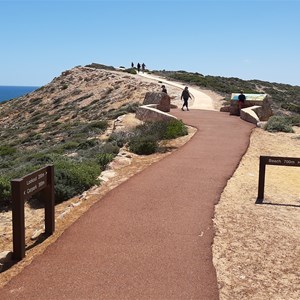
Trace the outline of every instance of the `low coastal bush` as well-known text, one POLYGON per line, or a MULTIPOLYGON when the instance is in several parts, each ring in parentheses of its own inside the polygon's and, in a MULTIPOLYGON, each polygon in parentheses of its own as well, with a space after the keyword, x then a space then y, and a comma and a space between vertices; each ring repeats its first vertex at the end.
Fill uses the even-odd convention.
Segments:
POLYGON ((9 202, 11 191, 10 179, 8 177, 4 176, 0 176, 0 209, 1 207, 1 206, 5 205, 9 202))
POLYGON ((3 145, 1 146, 0 147, 0 156, 14 155, 12 154, 16 153, 16 149, 8 145, 3 145))
POLYGON ((109 138, 108 141, 114 143, 119 147, 123 147, 129 140, 131 135, 131 132, 125 131, 118 131, 113 133, 112 133, 109 138))
POLYGON ((135 103, 130 103, 122 105, 122 106, 117 109, 113 109, 109 111, 108 110, 107 117, 110 119, 115 119, 122 115, 129 113, 135 113, 140 104, 137 102, 133 102, 135 103))
POLYGON ((108 153, 101 153, 96 155, 96 160, 97 162, 100 166, 103 171, 109 163, 114 159, 115 155, 116 154, 108 153))
POLYGON ((186 127, 182 121, 180 120, 171 120, 167 125, 166 130, 164 136, 165 139, 173 139, 178 137, 183 136, 188 134, 188 131, 186 127))
POLYGON ((292 123, 290 118, 283 116, 272 116, 268 121, 264 129, 270 132, 285 132, 289 133, 294 132, 292 128, 292 123))
POLYGON ((92 161, 85 161, 79 162, 72 160, 65 159, 60 161, 56 162, 55 167, 55 196, 56 202, 60 202, 71 198, 75 196, 80 194, 94 185, 99 183, 98 177, 100 173, 100 166, 92 161))
POLYGON ((139 155, 148 155, 152 154, 156 152, 158 148, 158 141, 154 137, 148 136, 145 137, 136 137, 132 139, 129 143, 129 149, 130 151, 139 155))
POLYGON ((126 69, 123 71, 131 74, 136 74, 137 72, 135 68, 129 68, 127 69, 126 69))
POLYGON ((136 127, 132 133, 132 135, 129 139, 129 150, 137 154, 148 155, 157 152, 159 148, 158 146, 158 142, 165 139, 173 139, 187 134, 188 132, 186 127, 182 121, 176 120, 172 120, 170 121, 147 122, 143 124, 136 127))

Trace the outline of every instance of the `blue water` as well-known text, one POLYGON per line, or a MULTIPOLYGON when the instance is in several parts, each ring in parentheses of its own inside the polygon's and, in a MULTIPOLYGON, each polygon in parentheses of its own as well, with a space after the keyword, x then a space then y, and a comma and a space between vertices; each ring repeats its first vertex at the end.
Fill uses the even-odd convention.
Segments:
POLYGON ((0 102, 1 102, 25 95, 39 88, 40 87, 34 86, 0 86, 0 102))

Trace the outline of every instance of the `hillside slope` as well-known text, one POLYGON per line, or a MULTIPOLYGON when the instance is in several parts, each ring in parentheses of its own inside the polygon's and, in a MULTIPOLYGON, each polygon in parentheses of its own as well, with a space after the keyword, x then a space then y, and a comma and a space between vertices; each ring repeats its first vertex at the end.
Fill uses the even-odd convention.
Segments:
POLYGON ((278 112, 281 111, 281 113, 285 111, 288 112, 300 113, 300 86, 293 86, 288 84, 274 83, 258 80, 244 80, 232 77, 231 78, 216 76, 205 76, 199 73, 194 73, 183 71, 167 71, 154 71, 155 74, 171 79, 196 85, 202 88, 214 91, 223 95, 226 100, 230 99, 231 93, 236 93, 242 90, 246 93, 265 93, 271 96, 273 103, 273 109, 278 112))
POLYGON ((66 124, 84 123, 106 119, 111 119, 115 118, 117 114, 117 110, 129 103, 137 102, 141 104, 147 91, 158 90, 159 86, 152 83, 143 82, 133 75, 121 72, 117 72, 86 67, 76 67, 72 69, 64 72, 60 76, 53 79, 50 83, 31 93, 22 97, 14 99, 0 105, 0 144, 16 145, 19 144, 24 148, 33 146, 34 140, 38 140, 37 144, 39 148, 66 140, 66 134, 64 134, 66 124))

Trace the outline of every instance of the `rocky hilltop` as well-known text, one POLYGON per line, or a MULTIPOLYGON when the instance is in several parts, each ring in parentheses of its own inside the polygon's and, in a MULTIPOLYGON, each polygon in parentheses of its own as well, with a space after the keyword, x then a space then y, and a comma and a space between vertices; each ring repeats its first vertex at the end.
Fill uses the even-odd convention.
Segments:
POLYGON ((22 145, 23 149, 27 146, 32 147, 36 144, 40 146, 47 144, 51 144, 63 141, 66 137, 63 131, 62 124, 66 124, 85 123, 105 119, 112 119, 118 114, 118 110, 126 108, 126 104, 131 103, 141 103, 147 91, 159 90, 159 85, 142 81, 137 76, 119 71, 114 71, 80 66, 63 72, 60 76, 53 79, 50 83, 31 93, 4 103, 0 104, 0 140, 2 144, 17 145, 22 145))

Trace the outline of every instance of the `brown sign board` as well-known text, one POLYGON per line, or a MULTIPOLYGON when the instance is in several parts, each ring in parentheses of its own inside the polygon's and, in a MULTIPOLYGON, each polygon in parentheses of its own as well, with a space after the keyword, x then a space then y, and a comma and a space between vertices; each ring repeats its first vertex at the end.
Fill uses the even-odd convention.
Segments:
POLYGON ((264 161, 265 165, 272 165, 285 166, 289 166, 300 167, 300 158, 282 157, 275 157, 265 156, 261 156, 261 158, 264 161))
POLYGON ((13 253, 14 259, 19 260, 25 257, 25 220, 24 207, 25 201, 29 199, 39 191, 45 203, 45 233, 51 235, 54 231, 55 226, 54 199, 54 166, 52 165, 47 166, 47 167, 40 169, 21 178, 15 179, 11 181, 12 197, 13 232, 13 253))
POLYGON ((258 198, 257 196, 256 204, 262 204, 264 199, 265 175, 266 169, 266 165, 285 166, 300 167, 300 158, 286 157, 263 156, 260 156, 259 171, 258 193, 258 198))
POLYGON ((40 191, 46 187, 49 183, 47 168, 48 167, 46 167, 30 174, 22 178, 16 180, 19 180, 21 185, 21 193, 23 196, 24 200, 26 200, 32 197, 32 196, 40 191))

